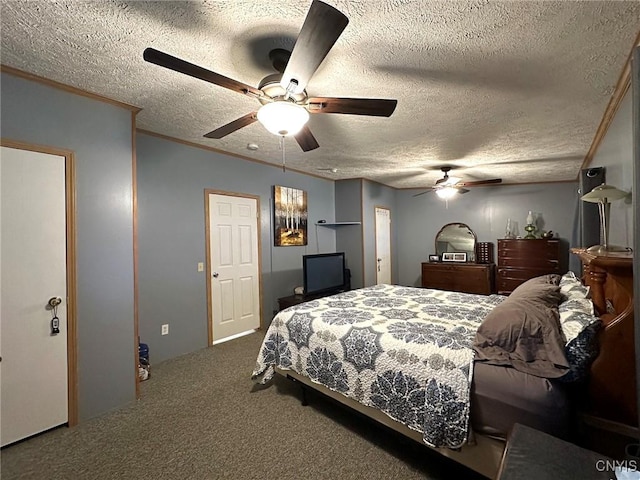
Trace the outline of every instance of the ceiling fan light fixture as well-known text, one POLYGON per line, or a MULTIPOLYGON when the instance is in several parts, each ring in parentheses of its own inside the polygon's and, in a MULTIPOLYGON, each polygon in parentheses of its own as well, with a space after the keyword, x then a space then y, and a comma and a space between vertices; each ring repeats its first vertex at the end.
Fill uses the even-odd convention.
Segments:
POLYGON ((305 108, 289 101, 283 100, 279 100, 264 105, 257 111, 257 118, 270 133, 280 136, 289 136, 297 134, 307 122, 309 118, 309 113, 305 108))
POLYGON ((437 194, 439 198, 446 200, 450 199, 455 196, 458 192, 457 188, 452 187, 448 186, 446 187, 440 188, 436 190, 436 194, 437 194))

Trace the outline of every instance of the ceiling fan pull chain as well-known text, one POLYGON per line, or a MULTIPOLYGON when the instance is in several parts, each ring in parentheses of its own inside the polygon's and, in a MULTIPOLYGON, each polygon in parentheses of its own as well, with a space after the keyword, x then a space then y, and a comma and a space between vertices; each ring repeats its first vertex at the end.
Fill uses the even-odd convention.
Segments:
POLYGON ((280 136, 280 148, 282 152, 282 166, 283 172, 286 172, 285 159, 285 146, 284 139, 285 141, 285 136, 280 136))

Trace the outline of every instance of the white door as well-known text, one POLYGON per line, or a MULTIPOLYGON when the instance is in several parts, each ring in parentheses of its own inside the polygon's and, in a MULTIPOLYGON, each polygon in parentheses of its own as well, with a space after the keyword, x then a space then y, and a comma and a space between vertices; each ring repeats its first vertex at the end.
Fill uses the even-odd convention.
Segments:
POLYGON ((258 203, 256 198, 217 194, 208 194, 209 216, 209 261, 208 270, 210 277, 211 301, 210 310, 212 317, 212 337, 213 343, 260 328, 260 307, 258 203))
POLYGON ((0 334, 1 442, 2 446, 68 422, 67 318, 66 227, 65 158, 60 156, 2 147, 0 160, 0 334), (56 308, 60 333, 52 334, 52 322, 53 312, 48 305, 50 297, 61 297, 62 303, 56 308))
POLYGON ((376 284, 391 284, 391 227, 390 210, 382 207, 375 207, 375 229, 376 251, 376 284))

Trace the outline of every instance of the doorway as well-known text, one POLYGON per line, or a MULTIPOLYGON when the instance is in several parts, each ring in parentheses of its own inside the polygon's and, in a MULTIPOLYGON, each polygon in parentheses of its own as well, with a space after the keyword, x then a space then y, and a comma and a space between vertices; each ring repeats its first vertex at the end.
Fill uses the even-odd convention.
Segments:
POLYGON ((375 239, 376 261, 376 284, 391 284, 392 280, 391 269, 391 214, 389 208, 375 206, 375 239))
POLYGON ((0 366, 1 414, 0 443, 4 446, 63 424, 75 425, 77 421, 75 302, 75 266, 73 153, 45 147, 34 147, 16 142, 2 141, 0 161, 0 366))
POLYGON ((261 325, 261 282, 259 197, 233 193, 205 190, 207 265, 207 291, 209 326, 209 346, 257 330, 261 325))

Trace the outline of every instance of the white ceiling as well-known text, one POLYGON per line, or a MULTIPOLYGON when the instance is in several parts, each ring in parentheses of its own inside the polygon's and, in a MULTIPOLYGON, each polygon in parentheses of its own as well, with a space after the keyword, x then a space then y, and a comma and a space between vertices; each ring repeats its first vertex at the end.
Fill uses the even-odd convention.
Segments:
MULTIPOLYGON (((310 116, 309 126, 321 147, 304 154, 293 139, 286 139, 286 166, 335 179, 362 177, 396 187, 427 187, 440 177, 439 166, 454 165, 453 175, 467 181, 499 177, 509 183, 575 179, 640 27, 640 1, 562 1, 326 0, 349 18, 350 22, 306 88, 310 96, 397 98, 398 108, 390 118, 327 114, 310 116), (321 170, 337 167, 338 173, 321 170)), ((1 60, 3 64, 142 108, 136 120, 139 128, 278 165, 282 160, 278 139, 256 122, 220 140, 202 138, 206 133, 258 108, 257 100, 143 61, 142 50, 152 47, 255 87, 264 76, 275 72, 268 61, 268 52, 275 47, 291 49, 312 1, 308 0, 212 0, 199 2, 1 1, 1 60), (259 144, 259 151, 248 151, 248 143, 259 144)))

